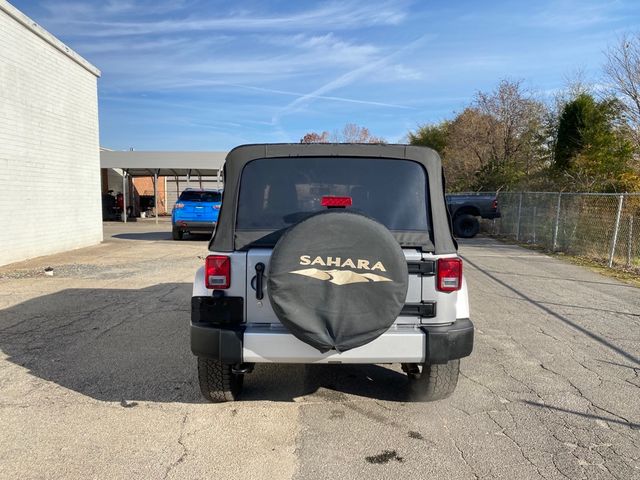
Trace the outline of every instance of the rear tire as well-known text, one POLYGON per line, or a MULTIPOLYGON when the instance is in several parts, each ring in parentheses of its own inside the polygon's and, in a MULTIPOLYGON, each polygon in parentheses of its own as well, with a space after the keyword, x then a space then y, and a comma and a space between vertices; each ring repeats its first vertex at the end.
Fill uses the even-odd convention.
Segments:
POLYGON ((409 391, 411 399, 429 402, 443 399, 449 397, 454 391, 457 385, 459 374, 460 359, 454 359, 445 364, 429 364, 413 365, 408 374, 409 384, 409 391))
POLYGON ((224 364, 220 361, 202 357, 198 357, 198 376, 200 388, 203 395, 206 399, 212 402, 217 403, 237 400, 242 390, 244 375, 232 373, 232 365, 224 364))
POLYGON ((178 228, 177 227, 173 227, 172 230, 172 236, 173 240, 182 240, 183 238, 184 232, 178 228))
POLYGON ((460 238, 470 238, 474 237, 478 234, 480 227, 478 219, 474 216, 470 214, 462 214, 455 217, 453 223, 454 234, 460 238))

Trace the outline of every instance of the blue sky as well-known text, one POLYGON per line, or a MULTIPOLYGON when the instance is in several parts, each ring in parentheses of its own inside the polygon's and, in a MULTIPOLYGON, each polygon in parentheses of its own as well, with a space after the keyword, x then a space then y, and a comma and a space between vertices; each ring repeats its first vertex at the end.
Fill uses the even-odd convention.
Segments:
POLYGON ((12 3, 102 70, 99 82, 101 145, 115 149, 160 150, 224 150, 243 143, 297 141, 308 131, 337 130, 349 122, 368 127, 372 133, 391 142, 402 141, 408 130, 420 124, 437 122, 462 109, 478 90, 491 90, 501 78, 522 79, 528 88, 549 97, 580 69, 589 81, 599 83, 604 50, 624 33, 640 30, 640 4, 639 0, 439 1, 434 0, 300 1, 118 0, 97 1, 10 0, 12 3))

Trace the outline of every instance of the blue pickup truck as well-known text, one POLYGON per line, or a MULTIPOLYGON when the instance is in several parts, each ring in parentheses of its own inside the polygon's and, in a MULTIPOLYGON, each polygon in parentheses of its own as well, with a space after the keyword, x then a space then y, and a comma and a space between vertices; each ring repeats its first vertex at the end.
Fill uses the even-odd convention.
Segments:
POLYGON ((472 238, 479 232, 480 226, 478 218, 491 219, 498 218, 501 216, 498 204, 498 199, 496 194, 446 194, 446 202, 452 221, 454 235, 459 238, 472 238))
POLYGON ((218 220, 222 197, 222 190, 200 189, 185 189, 181 194, 172 211, 172 236, 174 240, 182 240, 185 233, 212 233, 218 220))

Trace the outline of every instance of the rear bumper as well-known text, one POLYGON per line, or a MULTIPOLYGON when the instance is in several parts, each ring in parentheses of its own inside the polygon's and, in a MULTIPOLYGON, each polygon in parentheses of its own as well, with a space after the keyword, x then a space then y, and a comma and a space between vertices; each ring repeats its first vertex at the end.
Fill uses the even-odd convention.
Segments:
POLYGON ((228 364, 243 363, 420 363, 442 364, 450 360, 469 356, 473 348, 474 327, 470 319, 458 319, 453 324, 440 326, 395 326, 372 342, 342 353, 332 352, 323 353, 299 340, 281 326, 258 325, 240 326, 215 326, 204 323, 191 323, 191 348, 194 355, 217 359, 228 364))
POLYGON ((183 231, 202 232, 212 232, 215 228, 217 221, 200 221, 178 220, 174 220, 173 226, 178 228, 183 231))

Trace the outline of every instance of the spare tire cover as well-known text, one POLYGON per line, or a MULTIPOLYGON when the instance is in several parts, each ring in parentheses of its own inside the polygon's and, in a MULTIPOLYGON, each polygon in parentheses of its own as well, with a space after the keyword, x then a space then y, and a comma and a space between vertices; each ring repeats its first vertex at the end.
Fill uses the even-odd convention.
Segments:
POLYGON ((275 314, 294 336, 324 353, 330 350, 341 352, 367 344, 389 329, 399 314, 405 302, 408 285, 408 273, 406 259, 399 244, 385 226, 363 215, 334 209, 310 217, 293 226, 282 235, 273 250, 267 275, 268 294, 275 314))

